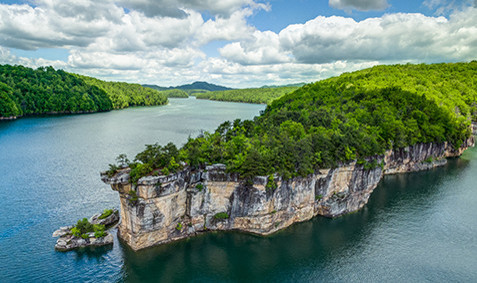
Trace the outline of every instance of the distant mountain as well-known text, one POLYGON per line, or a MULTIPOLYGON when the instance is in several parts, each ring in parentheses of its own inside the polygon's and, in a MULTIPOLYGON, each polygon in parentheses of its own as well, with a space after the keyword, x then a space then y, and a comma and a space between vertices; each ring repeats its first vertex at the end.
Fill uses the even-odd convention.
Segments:
POLYGON ((198 81, 191 84, 182 85, 173 87, 163 87, 155 85, 148 85, 146 84, 142 86, 147 87, 158 90, 161 90, 177 89, 184 90, 198 90, 215 91, 219 91, 232 90, 232 88, 230 88, 218 85, 212 84, 205 82, 200 82, 198 81))
POLYGON ((163 87, 155 85, 144 84, 141 86, 145 87, 150 88, 161 91, 172 89, 168 87, 163 87))
POLYGON ((221 91, 230 90, 233 88, 230 88, 218 85, 212 84, 205 82, 193 82, 195 83, 179 86, 178 86, 174 88, 185 90, 199 89, 203 90, 212 91, 221 91))

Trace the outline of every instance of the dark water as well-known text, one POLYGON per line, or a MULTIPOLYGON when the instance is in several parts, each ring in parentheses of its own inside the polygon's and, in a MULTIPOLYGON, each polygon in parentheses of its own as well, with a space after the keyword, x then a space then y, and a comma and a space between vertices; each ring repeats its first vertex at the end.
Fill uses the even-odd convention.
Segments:
POLYGON ((386 177, 373 194, 368 205, 362 211, 333 220, 318 218, 299 224, 267 237, 236 233, 212 233, 135 253, 116 240, 114 247, 64 253, 54 251, 55 240, 50 235, 55 229, 106 208, 119 206, 117 194, 100 182, 99 171, 107 167, 120 152, 133 156, 147 143, 174 141, 181 145, 188 137, 197 135, 200 129, 211 130, 224 120, 252 117, 262 110, 264 106, 193 100, 174 99, 167 107, 139 108, 87 115, 21 119, 17 121, 0 123, 0 282, 65 282, 105 282, 118 281, 145 282, 192 281, 199 282, 222 281, 399 281, 404 282, 441 281, 477 282, 477 149, 468 150, 461 159, 453 159, 444 167, 425 172, 386 177))

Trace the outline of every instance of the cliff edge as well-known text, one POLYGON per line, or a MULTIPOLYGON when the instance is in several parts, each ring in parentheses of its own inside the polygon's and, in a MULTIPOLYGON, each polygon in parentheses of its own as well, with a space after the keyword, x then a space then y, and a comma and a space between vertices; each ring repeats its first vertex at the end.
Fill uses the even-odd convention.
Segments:
POLYGON ((180 172, 166 176, 149 176, 141 178, 135 186, 129 182, 129 168, 123 169, 110 178, 104 172, 101 176, 103 182, 111 185, 112 189, 119 192, 121 207, 121 220, 118 234, 132 249, 137 250, 191 236, 210 230, 238 230, 263 235, 267 235, 289 226, 294 223, 308 220, 315 216, 335 217, 358 210, 366 204, 371 194, 384 175, 425 170, 446 164, 446 158, 460 156, 466 148, 474 146, 474 137, 470 137, 457 151, 445 143, 418 144, 397 150, 389 150, 383 155, 368 158, 364 164, 354 162, 331 169, 321 169, 308 176, 284 180, 277 176, 272 180, 266 177, 255 177, 251 185, 240 179, 238 174, 226 173, 224 164, 216 164, 203 170, 194 170, 187 168, 180 172))

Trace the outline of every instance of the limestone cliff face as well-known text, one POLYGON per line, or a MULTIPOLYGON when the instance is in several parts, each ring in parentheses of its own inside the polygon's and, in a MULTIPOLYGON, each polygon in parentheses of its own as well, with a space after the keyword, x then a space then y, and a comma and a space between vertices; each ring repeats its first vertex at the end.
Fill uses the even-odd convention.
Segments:
POLYGON ((358 210, 364 206, 383 175, 424 170, 446 164, 446 157, 459 156, 466 148, 475 145, 472 137, 457 151, 451 149, 446 143, 438 144, 419 144, 398 150, 388 151, 383 155, 371 158, 367 161, 378 165, 373 168, 354 162, 331 169, 322 169, 308 176, 286 180, 275 177, 276 189, 267 189, 267 177, 256 177, 252 185, 245 185, 236 174, 225 173, 225 165, 218 164, 208 167, 204 170, 193 171, 189 169, 167 176, 150 176, 141 178, 136 186, 129 184, 129 169, 124 169, 111 178, 103 174, 102 180, 111 185, 113 189, 119 192, 121 205, 121 221, 119 227, 119 236, 136 250, 190 236, 209 230, 237 230, 266 235, 289 226, 294 223, 308 220, 317 215, 335 217, 358 210))

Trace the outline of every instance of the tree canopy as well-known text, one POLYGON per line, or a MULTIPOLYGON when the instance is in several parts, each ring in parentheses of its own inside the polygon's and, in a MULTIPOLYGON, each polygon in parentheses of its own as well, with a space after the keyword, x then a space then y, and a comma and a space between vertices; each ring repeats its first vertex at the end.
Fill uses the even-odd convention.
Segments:
POLYGON ((179 169, 178 163, 198 167, 208 164, 225 163, 229 172, 239 172, 243 178, 278 173, 284 177, 305 176, 320 168, 329 168, 354 160, 366 165, 368 157, 383 154, 386 150, 401 148, 419 143, 446 142, 457 149, 471 135, 470 122, 476 119, 477 62, 452 64, 380 66, 348 74, 307 85, 272 102, 261 115, 251 120, 224 122, 212 133, 206 132, 198 137, 189 139, 180 150, 169 144, 166 149, 156 145, 147 147, 145 152, 138 154, 130 165, 133 170, 135 180, 157 168, 164 168, 166 173, 179 169))
POLYGON ((203 93, 199 93, 195 94, 198 99, 205 99, 222 101, 241 102, 248 103, 265 104, 269 104, 274 100, 286 94, 294 91, 300 87, 297 86, 286 86, 282 87, 258 88, 239 89, 220 91, 216 91, 203 93))
POLYGON ((167 96, 155 90, 144 88, 136 84, 106 82, 92 78, 68 73, 62 70, 56 70, 51 67, 41 67, 36 70, 22 66, 0 65, 0 117, 6 117, 38 114, 61 113, 76 113, 104 111, 131 106, 150 105, 159 105, 167 103, 167 96))

